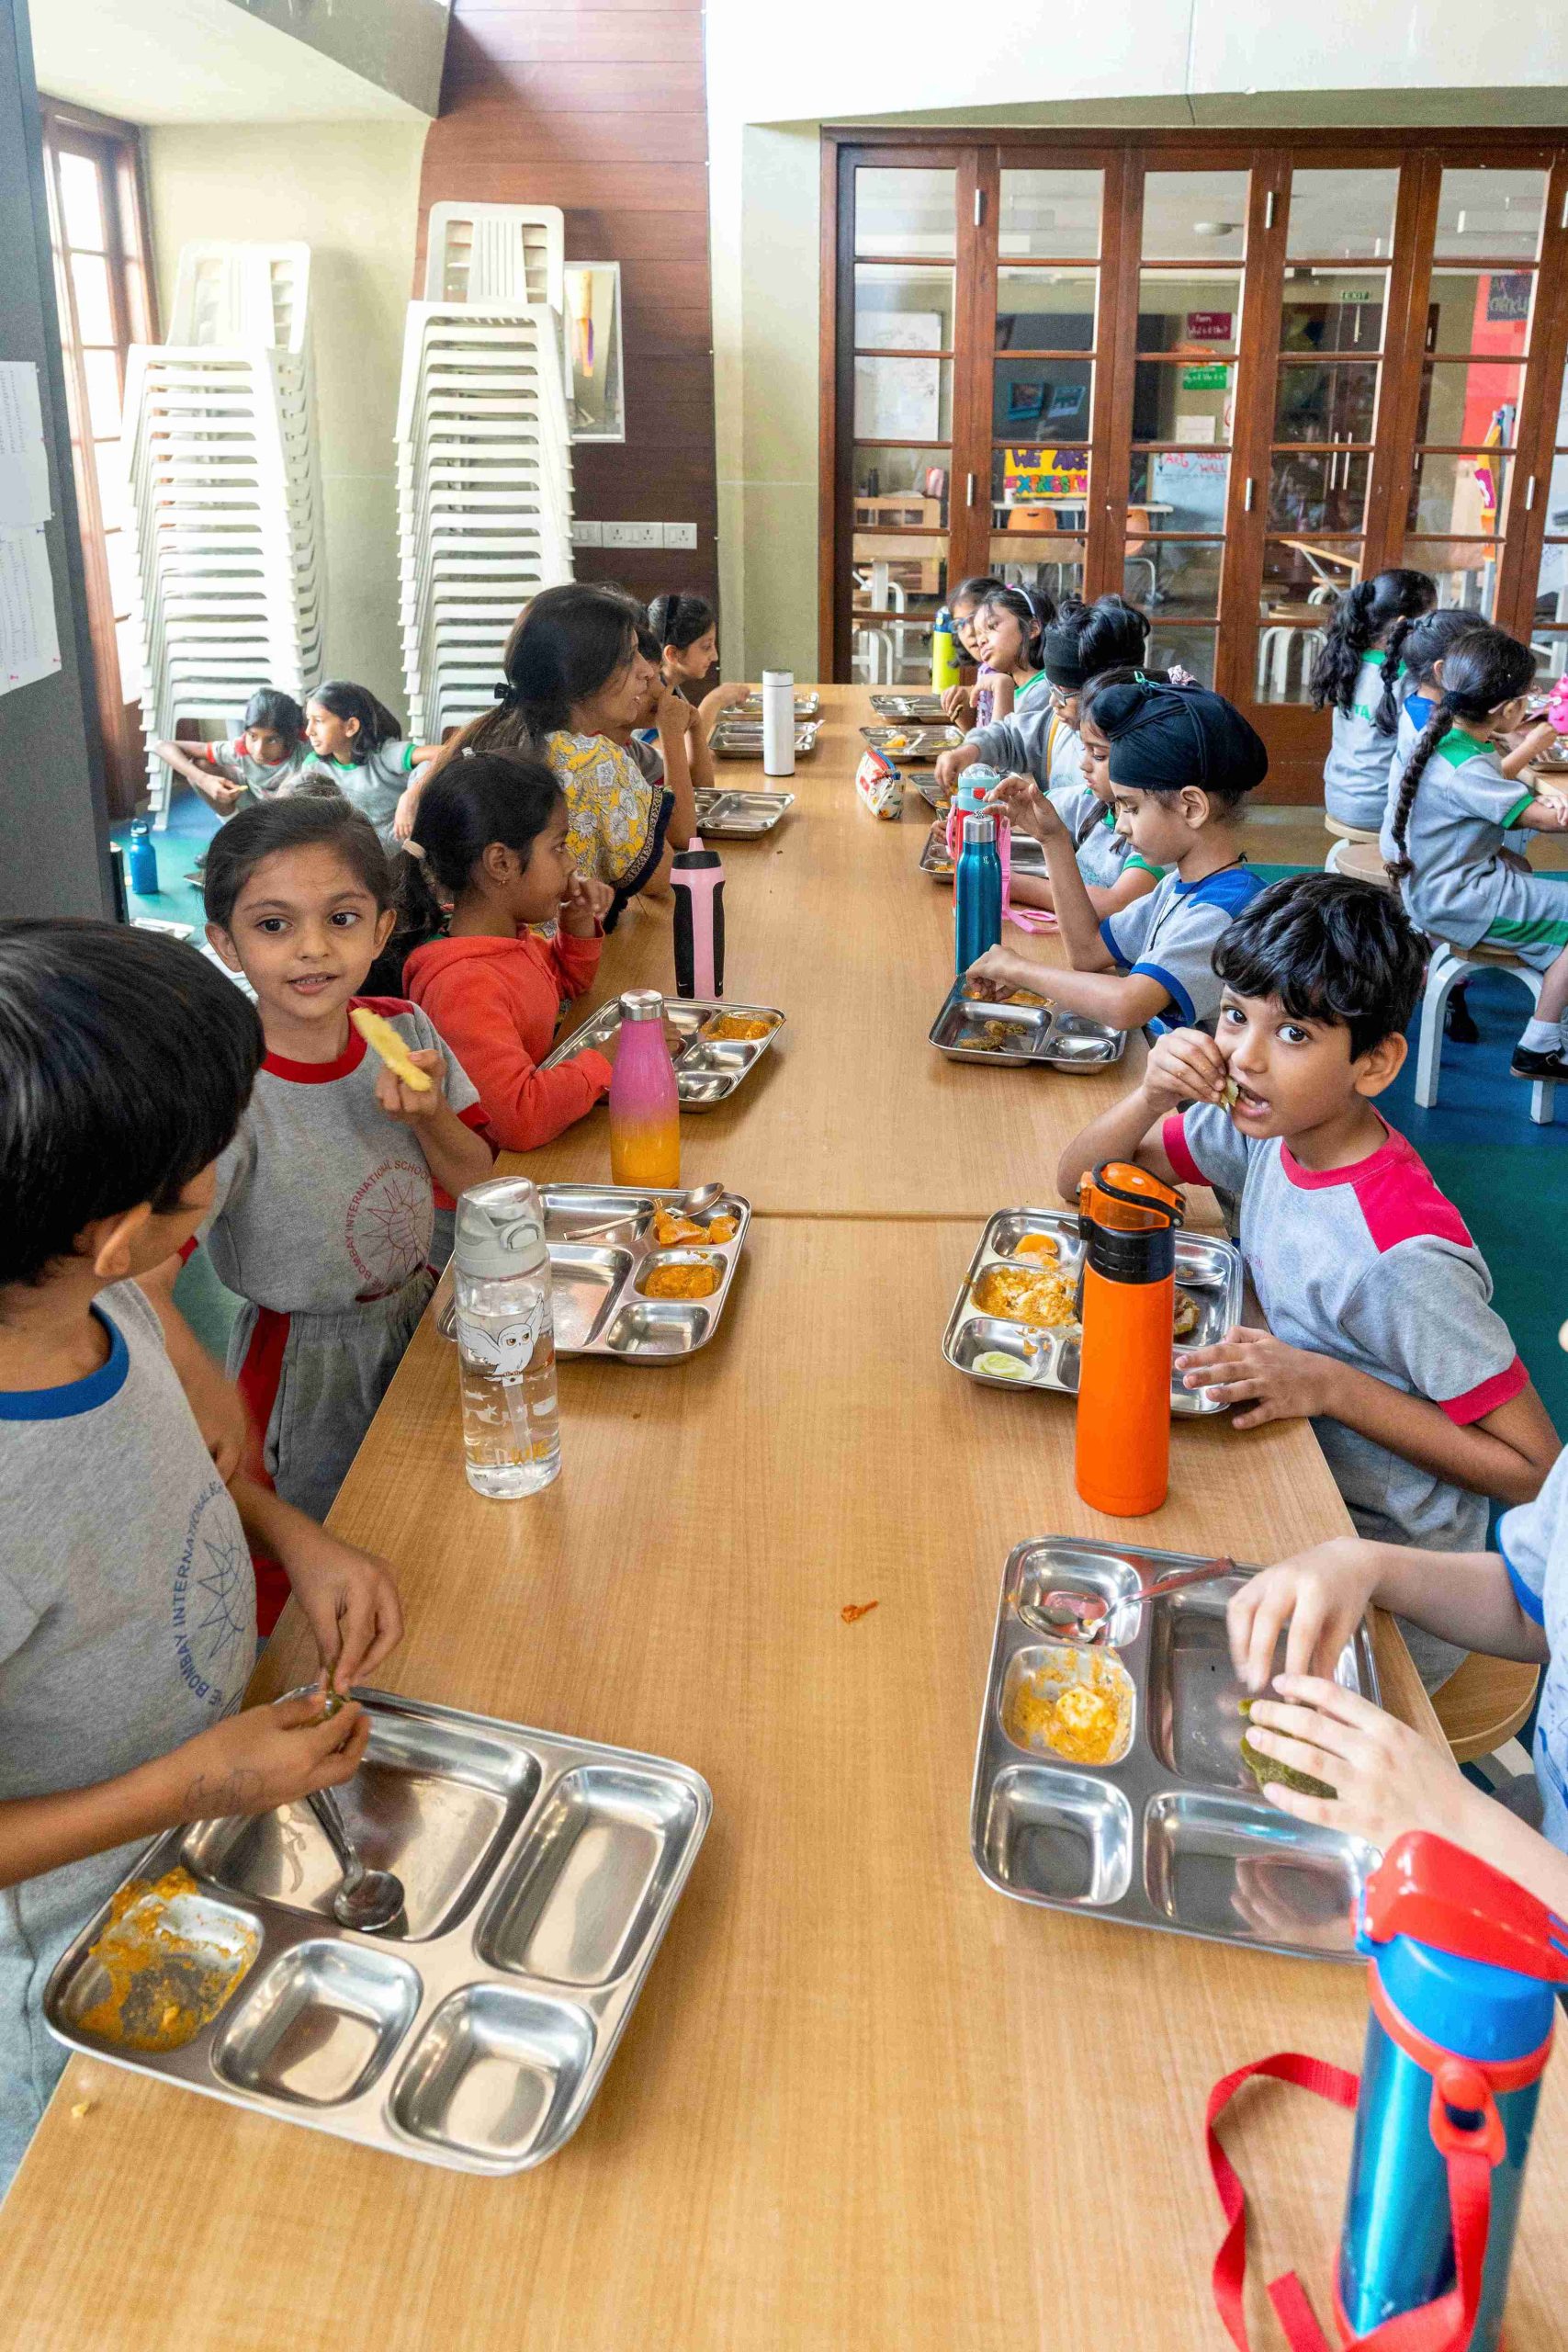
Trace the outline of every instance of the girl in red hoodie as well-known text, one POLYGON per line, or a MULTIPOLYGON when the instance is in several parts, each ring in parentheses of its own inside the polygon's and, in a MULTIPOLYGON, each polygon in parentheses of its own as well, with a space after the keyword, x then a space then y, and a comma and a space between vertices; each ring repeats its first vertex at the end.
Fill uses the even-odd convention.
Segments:
POLYGON ((592 1107, 608 1090, 613 1067, 603 1055, 588 1049, 547 1072, 536 1066, 550 1050, 562 1000, 581 996, 593 982, 603 945, 602 920, 614 900, 609 887, 575 872, 568 851, 568 804, 552 773, 535 759, 468 752, 436 771, 421 794, 402 887, 407 922, 426 939, 405 956, 403 991, 426 1012, 471 1078, 485 1114, 485 1136, 499 1148, 526 1151, 550 1141, 592 1107), (539 939, 525 927, 559 919, 555 938, 539 939), (444 919, 443 899, 453 906, 444 936, 429 935, 444 919))

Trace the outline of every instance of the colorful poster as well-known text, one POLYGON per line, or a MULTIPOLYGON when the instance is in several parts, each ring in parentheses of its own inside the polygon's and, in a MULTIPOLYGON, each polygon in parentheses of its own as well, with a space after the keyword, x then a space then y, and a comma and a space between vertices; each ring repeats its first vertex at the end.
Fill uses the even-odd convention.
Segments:
POLYGON ((1005 503, 1011 504, 1054 497, 1085 497, 1088 491, 1087 452, 1078 449, 1032 447, 1006 449, 1003 487, 1005 503))
POLYGON ((1186 334, 1189 341, 1228 341, 1232 339, 1234 328, 1234 312, 1227 311, 1193 311, 1186 314, 1186 334))

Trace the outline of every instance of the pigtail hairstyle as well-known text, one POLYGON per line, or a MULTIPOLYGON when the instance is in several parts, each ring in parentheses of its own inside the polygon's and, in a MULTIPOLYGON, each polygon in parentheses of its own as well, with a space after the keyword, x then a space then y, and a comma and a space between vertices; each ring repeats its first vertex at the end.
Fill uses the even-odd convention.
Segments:
POLYGON ((1043 635, 1057 618, 1057 608, 1053 599, 1038 589, 1010 586, 993 589, 984 599, 984 607, 1007 613, 1019 622, 1021 635, 1021 660, 1032 669, 1041 669, 1043 635))
POLYGON ((1527 692, 1537 666, 1535 652, 1501 630, 1483 625, 1467 631, 1443 654, 1444 674, 1441 696, 1416 743, 1403 776, 1391 830, 1399 854, 1385 866, 1394 882, 1403 882, 1416 871, 1406 845, 1410 816, 1427 764, 1457 718, 1476 723, 1486 718, 1493 710, 1527 692))
POLYGON ((403 729, 398 719, 368 689, 346 680, 329 680, 313 689, 310 697, 343 722, 357 720, 359 731, 353 740, 352 761, 359 765, 386 742, 401 740, 403 729))
POLYGON ((1461 637, 1477 628, 1488 627, 1484 614, 1472 607, 1445 607, 1434 609, 1412 623, 1403 643, 1403 657, 1415 691, 1430 683, 1436 662, 1445 658, 1450 648, 1461 637))
POLYGON ((684 652, 716 625, 713 608, 704 597, 672 592, 655 598, 648 609, 648 622, 661 650, 666 644, 684 652))
POLYGON ((1393 733, 1397 723, 1397 700, 1391 695, 1391 683, 1396 675, 1405 625, 1430 610, 1436 601, 1436 585, 1428 574, 1406 569, 1393 569, 1348 588, 1341 595, 1313 669, 1310 691, 1314 708, 1351 709, 1356 682, 1366 656, 1382 639, 1385 643, 1384 694, 1374 720, 1381 732, 1393 733))

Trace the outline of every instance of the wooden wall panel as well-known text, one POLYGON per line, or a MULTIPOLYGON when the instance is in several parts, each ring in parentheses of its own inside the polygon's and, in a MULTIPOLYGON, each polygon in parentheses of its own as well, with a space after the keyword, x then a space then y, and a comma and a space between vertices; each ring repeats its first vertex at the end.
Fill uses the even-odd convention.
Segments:
POLYGON ((618 580, 646 596, 669 589, 701 592, 716 604, 716 484, 706 121, 701 0, 455 0, 440 113, 424 144, 416 284, 423 280, 424 226, 431 203, 451 200, 557 204, 565 211, 567 258, 621 262, 627 435, 625 445, 581 444, 576 452, 577 512, 584 518, 694 522, 698 546, 693 550, 579 549, 580 577, 618 580))

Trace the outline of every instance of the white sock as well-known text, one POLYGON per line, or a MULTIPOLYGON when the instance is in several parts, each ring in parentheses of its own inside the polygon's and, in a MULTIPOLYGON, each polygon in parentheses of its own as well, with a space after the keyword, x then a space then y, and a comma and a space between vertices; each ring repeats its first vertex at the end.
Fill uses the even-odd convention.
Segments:
POLYGON ((1559 1023, 1540 1020, 1532 1017, 1527 1023, 1519 1041, 1520 1047, 1534 1052, 1550 1052, 1557 1050, 1562 1041, 1562 1028, 1559 1023))

